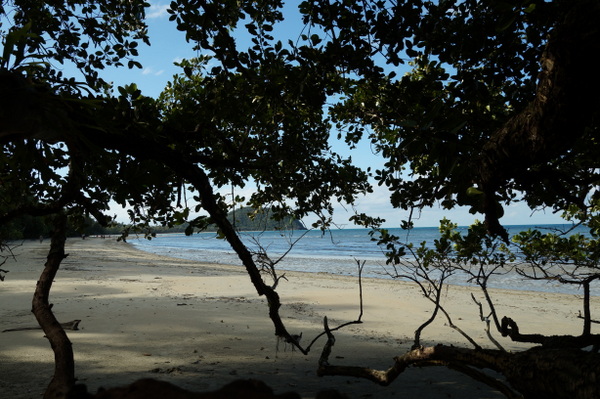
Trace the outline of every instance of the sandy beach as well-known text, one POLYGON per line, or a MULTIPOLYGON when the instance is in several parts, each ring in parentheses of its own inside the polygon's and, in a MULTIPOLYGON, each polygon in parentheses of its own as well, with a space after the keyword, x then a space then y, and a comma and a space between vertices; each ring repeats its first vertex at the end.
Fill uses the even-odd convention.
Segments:
MULTIPOLYGON (((235 379, 252 378, 263 380, 277 392, 296 391, 304 398, 312 398, 322 388, 335 388, 353 398, 503 398, 501 394, 456 372, 441 367, 411 368, 387 388, 368 381, 344 377, 316 377, 317 363, 324 340, 318 341, 307 356, 277 343, 264 298, 259 297, 242 267, 208 264, 164 257, 143 252, 113 239, 68 239, 66 257, 55 280, 50 298, 57 318, 62 322, 81 319, 80 330, 68 332, 74 348, 77 378, 94 393, 98 388, 122 385, 147 377, 164 380, 194 391, 214 390, 235 379)), ((330 359, 332 363, 386 368, 392 365, 392 358, 411 347, 414 330, 431 315, 431 306, 414 285, 379 279, 363 279, 364 307, 363 324, 350 326, 336 333, 336 345, 330 359)), ((283 305, 281 312, 290 331, 303 334, 302 342, 309 342, 321 331, 323 317, 327 316, 333 326, 356 319, 359 312, 358 283, 356 278, 319 274, 288 272, 278 288, 283 305)), ((40 329, 0 333, 0 398, 40 398, 53 373, 53 354, 40 329)), ((493 290, 499 315, 512 317, 520 325, 522 333, 580 334, 582 322, 576 317, 581 307, 581 298, 572 295, 493 290)), ((15 250, 17 261, 9 260, 2 268, 10 271, 0 286, 0 330, 37 326, 31 311, 31 299, 49 247, 47 241, 27 241, 15 250)), ((450 287, 443 299, 455 322, 483 346, 491 347, 476 307, 470 297, 472 291, 481 299, 481 295, 475 288, 450 287)), ((425 346, 440 343, 468 346, 467 342, 440 318, 421 335, 425 346)), ((508 351, 525 348, 495 334, 508 351)), ((592 307, 597 310, 600 300, 594 296, 592 307)))

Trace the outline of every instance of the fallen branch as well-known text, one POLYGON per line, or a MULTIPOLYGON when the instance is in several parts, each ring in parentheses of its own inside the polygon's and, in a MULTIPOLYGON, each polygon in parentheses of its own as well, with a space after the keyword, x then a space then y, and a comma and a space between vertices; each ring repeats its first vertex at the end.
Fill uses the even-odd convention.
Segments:
MULTIPOLYGON (((403 372, 410 366, 448 366, 452 363, 457 367, 460 362, 481 368, 497 369, 493 365, 503 357, 507 353, 495 350, 475 349, 468 349, 442 345, 438 345, 434 347, 422 347, 413 349, 403 355, 394 358, 395 361, 392 367, 386 370, 377 370, 366 367, 348 366, 339 366, 329 365, 326 357, 322 355, 322 360, 319 365, 318 376, 335 375, 339 376, 342 375, 368 379, 380 385, 387 386, 392 382, 403 372)), ((327 357, 331 351, 333 343, 328 342, 329 347, 323 349, 328 351, 327 357)))
POLYGON ((494 349, 472 349, 443 345, 417 348, 395 358, 394 364, 388 370, 379 370, 357 366, 342 366, 330 365, 328 360, 334 340, 328 340, 317 370, 319 376, 343 376, 367 379, 380 385, 387 386, 409 367, 443 366, 456 370, 501 391, 508 399, 550 397, 557 399, 586 399, 600 397, 600 387, 597 383, 597 374, 600 369, 600 357, 597 353, 571 348, 552 348, 536 347, 522 352, 512 353, 494 349), (510 386, 482 371, 484 369, 490 369, 503 375, 510 386))

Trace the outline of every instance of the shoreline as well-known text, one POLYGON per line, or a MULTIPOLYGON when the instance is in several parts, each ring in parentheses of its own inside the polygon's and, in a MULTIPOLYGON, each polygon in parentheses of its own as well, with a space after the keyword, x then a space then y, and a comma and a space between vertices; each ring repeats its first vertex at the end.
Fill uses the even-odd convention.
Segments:
MULTIPOLYGON (((74 345, 77 378, 93 393, 100 386, 108 387, 130 383, 139 378, 158 378, 194 391, 212 390, 240 377, 262 379, 278 393, 293 390, 310 399, 322 388, 336 388, 354 398, 368 397, 387 398, 400 396, 430 398, 501 398, 501 394, 456 372, 440 367, 408 370, 388 387, 380 387, 368 381, 344 377, 316 377, 316 366, 324 340, 319 340, 307 356, 278 344, 264 298, 258 296, 242 266, 211 264, 152 254, 112 239, 68 239, 66 251, 71 254, 63 262, 54 283, 50 298, 60 322, 81 318, 80 331, 67 332, 74 345)), ((363 323, 338 330, 331 360, 336 363, 386 369, 392 365, 392 357, 401 354, 411 346, 414 330, 429 317, 431 307, 412 283, 364 277, 362 281, 364 305, 363 323)), ((324 273, 289 271, 278 287, 282 304, 281 313, 291 333, 302 332, 305 345, 322 330, 322 316, 327 316, 332 327, 356 319, 359 313, 357 278, 324 273)), ((0 391, 14 398, 38 398, 48 382, 54 369, 52 353, 40 330, 0 333, 0 391)), ((491 289, 499 315, 513 317, 524 333, 579 334, 582 323, 576 318, 582 302, 575 295, 491 289)), ((49 242, 27 241, 17 249, 18 262, 9 261, 1 268, 10 270, 4 282, 0 282, 0 330, 36 325, 31 309, 31 297, 47 254, 49 242)), ((485 347, 491 347, 470 294, 478 290, 452 285, 443 296, 454 322, 485 347)), ((467 346, 466 341, 439 318, 422 335, 423 345, 442 343, 467 346)), ((508 350, 521 350, 525 345, 512 343, 494 334, 508 350)), ((598 309, 599 298, 593 297, 592 309, 598 309)))
MULTIPOLYGON (((357 278, 356 256, 350 255, 343 257, 339 255, 318 256, 305 254, 289 253, 278 266, 278 271, 320 274, 327 274, 339 277, 357 278), (306 268, 304 264, 311 265, 306 268)), ((137 243, 133 240, 128 241, 129 245, 138 250, 155 255, 215 265, 231 265, 239 261, 237 254, 228 246, 220 249, 212 248, 200 248, 185 246, 176 246, 150 245, 143 239, 138 239, 141 243, 137 243)), ((527 280, 512 270, 505 273, 498 274, 488 281, 488 289, 494 289, 538 293, 577 295, 584 295, 581 286, 570 284, 564 284, 551 280, 527 280)), ((396 279, 387 273, 392 267, 384 264, 385 258, 375 258, 367 256, 363 258, 357 257, 361 262, 365 262, 362 277, 399 282, 411 282, 405 279, 396 279)), ((468 276, 458 271, 445 283, 452 286, 459 286, 479 290, 476 286, 467 282, 468 276)), ((592 285, 590 295, 600 298, 600 287, 592 285)), ((272 258, 277 258, 280 253, 271 254, 272 258)), ((509 269, 520 263, 506 265, 509 269)), ((240 263, 239 267, 243 267, 240 263)))

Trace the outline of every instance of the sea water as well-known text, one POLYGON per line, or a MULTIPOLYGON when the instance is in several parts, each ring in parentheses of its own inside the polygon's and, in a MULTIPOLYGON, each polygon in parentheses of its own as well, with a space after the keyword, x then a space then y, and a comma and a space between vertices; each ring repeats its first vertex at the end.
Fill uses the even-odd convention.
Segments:
MULTIPOLYGON (((379 247, 369 234, 369 229, 338 229, 325 232, 316 230, 304 231, 284 231, 240 232, 241 239, 252 252, 266 252, 271 260, 277 263, 277 269, 281 271, 286 270, 352 276, 358 276, 358 264, 363 265, 362 276, 367 277, 392 279, 396 274, 393 268, 386 263, 385 248, 379 247)), ((225 264, 241 266, 241 262, 226 240, 217 238, 215 233, 206 232, 187 236, 180 234, 163 234, 149 240, 141 238, 127 240, 140 250, 152 253, 197 261, 203 263, 225 264)), ((552 281, 537 281, 525 279, 516 273, 511 272, 493 276, 488 285, 493 288, 506 288, 523 290, 564 293, 582 295, 583 291, 576 285, 567 285, 552 281)), ((389 229, 390 233, 399 236, 403 242, 418 245, 424 241, 428 247, 440 236, 438 227, 423 227, 405 231, 398 229, 389 229)), ((531 226, 506 226, 510 235, 532 228, 537 228, 543 232, 558 229, 566 230, 569 226, 557 225, 531 226)), ((448 281, 453 284, 469 285, 464 275, 456 274, 448 281)), ((600 289, 592 287, 592 295, 600 295, 600 289)), ((584 232, 583 228, 573 232, 584 232)))

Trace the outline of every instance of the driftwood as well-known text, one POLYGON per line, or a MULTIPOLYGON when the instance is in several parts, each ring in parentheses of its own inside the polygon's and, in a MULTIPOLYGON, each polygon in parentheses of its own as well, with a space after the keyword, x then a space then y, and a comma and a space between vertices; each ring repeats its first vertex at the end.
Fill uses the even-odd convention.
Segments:
MULTIPOLYGON (((67 395, 67 399, 162 399, 166 398, 173 399, 301 399, 300 395, 293 392, 275 394, 272 389, 263 382, 258 380, 237 380, 226 385, 217 391, 200 393, 187 391, 170 383, 153 379, 142 379, 124 387, 113 388, 106 390, 102 389, 95 395, 89 394, 84 385, 76 385, 72 391, 67 395)), ((316 399, 342 399, 346 397, 336 391, 323 391, 316 395, 316 399)))
MULTIPOLYGON (((367 379, 382 385, 388 385, 397 378, 409 367, 444 366, 456 370, 499 390, 508 398, 514 399, 519 398, 590 399, 600 397, 600 357, 597 353, 571 348, 551 348, 537 347, 521 352, 511 353, 493 349, 473 349, 443 345, 417 348, 395 358, 394 364, 388 370, 377 370, 366 367, 330 365, 326 356, 321 358, 318 375, 350 376, 367 379), (482 370, 489 369, 504 375, 506 381, 498 379, 482 370)), ((326 346, 329 353, 334 341, 330 340, 326 346)))
MULTIPOLYGON (((60 323, 60 324, 64 330, 79 330, 78 325, 80 324, 81 320, 72 320, 72 321, 64 323, 60 323)), ((43 329, 39 326, 35 326, 33 327, 24 327, 8 329, 3 330, 2 333, 7 332, 23 331, 30 330, 34 330, 43 329)))

